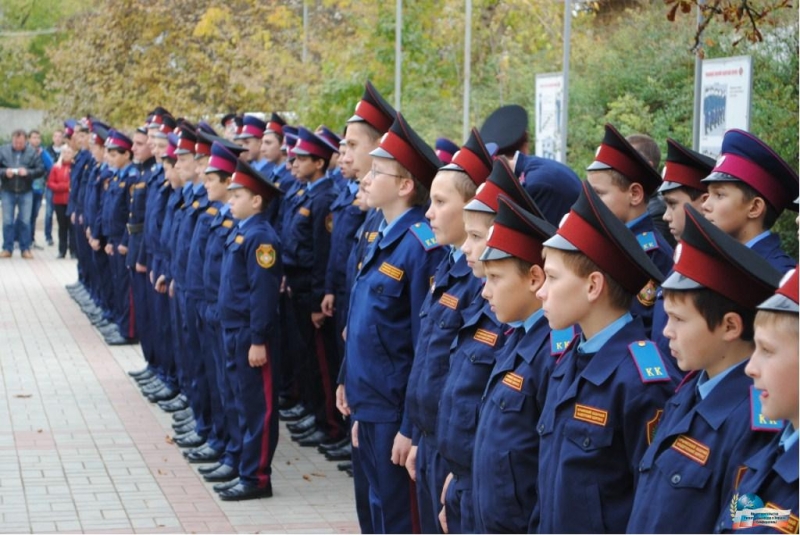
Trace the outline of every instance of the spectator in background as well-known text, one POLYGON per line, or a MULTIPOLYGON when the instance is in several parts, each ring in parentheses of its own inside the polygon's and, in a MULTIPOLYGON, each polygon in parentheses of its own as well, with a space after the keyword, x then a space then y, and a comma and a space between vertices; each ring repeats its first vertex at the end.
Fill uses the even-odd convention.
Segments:
POLYGON ((65 145, 61 151, 60 156, 50 172, 46 187, 50 191, 58 226, 59 248, 58 258, 65 258, 68 248, 71 256, 75 257, 75 245, 73 241, 73 233, 69 232, 71 223, 67 214, 67 207, 70 189, 70 177, 74 153, 71 147, 65 145))
POLYGON ((0 178, 2 182, 3 238, 3 249, 0 253, 0 258, 10 258, 13 252, 15 236, 15 214, 16 216, 16 225, 19 229, 19 244, 23 259, 29 259, 33 258, 31 251, 31 236, 30 222, 32 206, 32 181, 44 175, 44 170, 41 159, 34 148, 27 143, 27 133, 19 128, 12 133, 12 143, 0 147, 0 178))
POLYGON ((35 149, 41 160, 44 168, 44 173, 41 178, 34 179, 32 185, 33 197, 30 227, 32 247, 35 249, 42 249, 42 247, 36 244, 35 235, 35 231, 36 221, 42 204, 42 200, 45 193, 45 183, 53 166, 54 161, 46 150, 41 145, 41 133, 37 130, 31 130, 29 134, 29 144, 35 149))
MULTIPOLYGON (((53 205, 53 193, 51 189, 45 187, 45 202, 46 206, 44 228, 45 236, 48 246, 53 246, 54 244, 52 233, 53 205)), ((63 132, 60 130, 55 130, 52 135, 52 144, 45 149, 52 162, 56 162, 59 158, 62 147, 64 142, 63 137, 63 132)))

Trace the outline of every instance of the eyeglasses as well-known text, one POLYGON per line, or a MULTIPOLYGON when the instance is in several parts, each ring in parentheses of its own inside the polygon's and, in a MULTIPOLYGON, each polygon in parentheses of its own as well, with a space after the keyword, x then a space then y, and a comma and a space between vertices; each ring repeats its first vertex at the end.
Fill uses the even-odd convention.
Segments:
POLYGON ((407 177, 399 175, 388 173, 381 171, 380 171, 373 167, 370 171, 371 176, 373 179, 378 175, 383 175, 398 178, 407 178, 407 177))

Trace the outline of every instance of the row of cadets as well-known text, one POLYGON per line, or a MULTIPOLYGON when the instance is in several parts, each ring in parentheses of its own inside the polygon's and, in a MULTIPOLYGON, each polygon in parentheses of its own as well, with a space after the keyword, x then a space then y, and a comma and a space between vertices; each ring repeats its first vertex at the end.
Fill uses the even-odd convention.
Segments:
MULTIPOLYGON (((174 147, 168 151, 170 147, 168 139, 176 126, 176 121, 164 108, 156 107, 147 119, 147 138, 157 165, 147 183, 147 195, 142 245, 137 262, 137 269, 143 266, 146 272, 147 286, 147 303, 152 335, 155 365, 129 374, 142 386, 152 383, 166 387, 166 393, 176 393, 178 389, 170 318, 169 297, 167 293, 156 291, 157 274, 161 272, 158 266, 164 254, 164 248, 161 242, 161 235, 167 203, 172 189, 165 173, 164 161, 169 161, 174 155, 174 147)), ((185 404, 175 410, 186 409, 185 404)), ((168 397, 158 397, 170 402, 168 397)))
POLYGON ((731 483, 731 489, 724 497, 714 533, 722 533, 766 531, 798 532, 798 370, 798 303, 800 296, 798 285, 798 268, 785 275, 780 287, 775 294, 759 305, 754 324, 754 336, 755 350, 744 371, 754 380, 754 387, 759 393, 762 413, 765 419, 785 422, 783 429, 773 437, 772 441, 728 475, 727 481, 731 483), (766 508, 788 512, 780 524, 761 526, 754 523, 753 514, 746 509, 758 505, 759 500, 766 508))
MULTIPOLYGON (((477 531, 473 503, 473 454, 476 445, 477 417, 498 352, 504 347, 507 327, 495 314, 492 305, 479 293, 462 313, 464 321, 450 347, 449 369, 443 386, 439 405, 436 431, 438 448, 449 470, 441 491, 443 507, 439 513, 440 525, 450 533, 472 533, 477 531)), ((491 173, 470 202, 464 208, 463 216, 466 238, 462 250, 473 275, 483 283, 486 279, 485 265, 480 259, 486 247, 486 241, 498 210, 500 196, 524 207, 529 213, 540 214, 539 210, 504 160, 500 158, 494 161, 491 173)), ((495 523, 487 518, 483 521, 484 529, 493 531, 495 523)), ((494 436, 490 428, 482 435, 487 439, 484 448, 488 447, 490 439, 494 436)), ((490 462, 500 457, 489 453, 485 460, 490 462)), ((506 449, 501 438, 497 443, 497 448, 506 449)), ((522 430, 531 426, 522 423, 522 430)))
MULTIPOLYGON (((225 424, 217 378, 217 366, 208 339, 208 324, 206 320, 206 301, 204 272, 207 244, 210 234, 211 223, 219 209, 211 204, 206 186, 207 174, 213 143, 223 144, 230 152, 241 148, 237 145, 206 131, 210 126, 201 122, 198 126, 194 160, 185 162, 187 166, 194 164, 196 177, 192 203, 184 208, 187 212, 183 219, 179 238, 182 248, 179 253, 186 256, 184 287, 186 315, 185 319, 186 347, 189 355, 193 355, 191 368, 193 391, 188 393, 195 420, 177 430, 176 440, 187 442, 192 433, 204 441, 184 454, 192 462, 217 461, 225 448, 225 424)), ((192 437, 191 442, 196 442, 198 438, 192 437)))
POLYGON ((344 176, 340 164, 341 153, 339 151, 343 138, 324 125, 320 125, 314 132, 319 138, 324 140, 329 145, 335 149, 331 157, 329 164, 328 169, 326 174, 331 178, 336 186, 338 191, 347 186, 347 180, 344 176))
POLYGON ((113 322, 119 327, 118 336, 124 342, 136 339, 136 329, 130 280, 130 276, 127 271, 126 260, 128 249, 128 230, 127 225, 131 193, 130 186, 137 181, 138 172, 132 161, 132 141, 127 135, 112 129, 109 133, 106 143, 106 160, 114 173, 103 192, 101 213, 93 232, 95 238, 105 243, 104 249, 109 258, 109 265, 113 288, 113 322))
MULTIPOLYGON (((273 112, 265 130, 262 140, 262 152, 270 165, 270 173, 267 175, 274 184, 281 189, 285 195, 296 181, 286 163, 286 155, 284 148, 284 134, 283 129, 286 124, 285 120, 279 115, 273 112)), ((281 203, 271 203, 268 209, 268 218, 270 223, 276 231, 280 232, 278 215, 281 203)))
POLYGON ((716 521, 716 514, 698 514, 698 511, 719 511, 726 507, 724 494, 730 484, 727 479, 745 460, 767 444, 778 429, 773 423, 761 422, 758 396, 745 372, 745 366, 753 350, 753 321, 757 305, 772 294, 778 286, 780 274, 756 253, 727 235, 690 206, 685 206, 686 224, 677 248, 674 273, 662 284, 668 321, 664 330, 672 354, 681 370, 688 373, 675 394, 665 405, 657 429, 647 437, 650 444, 639 464, 635 498, 627 528, 629 532, 712 532, 716 521))
POLYGON ((236 400, 242 443, 238 471, 239 476, 217 492, 222 500, 239 500, 272 496, 271 465, 278 439, 277 390, 274 380, 272 350, 279 346, 280 328, 278 301, 283 277, 280 242, 277 234, 265 218, 265 210, 269 203, 278 201, 281 191, 246 163, 239 161, 230 186, 233 191, 230 201, 232 215, 238 222, 235 231, 228 236, 220 274, 219 314, 225 352, 234 365, 238 393, 236 400))
MULTIPOLYGON (((77 235, 76 248, 78 255, 79 272, 84 275, 84 286, 70 291, 92 323, 103 332, 113 333, 116 327, 113 323, 111 313, 113 300, 112 277, 100 275, 108 273, 108 257, 101 249, 98 242, 96 249, 91 244, 91 233, 101 209, 100 203, 105 179, 110 177, 111 172, 105 162, 105 142, 108 136, 108 126, 99 121, 93 121, 88 152, 92 157, 87 168, 82 187, 83 200, 72 199, 73 206, 80 204, 82 208, 80 216, 74 215, 82 228, 81 233, 77 235)), ((66 140, 74 149, 79 147, 77 137, 73 135, 66 140)), ((77 197, 78 193, 73 191, 69 195, 77 197)))
POLYGON ((383 217, 376 239, 369 248, 352 288, 347 328, 346 356, 343 365, 343 385, 337 395, 341 409, 353 417, 353 439, 359 450, 358 457, 368 483, 373 527, 376 532, 412 532, 412 497, 409 478, 405 465, 412 443, 412 425, 404 408, 406 387, 420 330, 419 312, 428 293, 436 267, 447 254, 439 245, 424 216, 430 186, 441 164, 433 151, 398 113, 394 122, 374 152, 371 172, 364 178, 366 199, 371 208, 380 209, 383 217))
POLYGON ((642 318, 634 318, 629 311, 631 302, 649 280, 660 282, 663 276, 631 232, 603 202, 588 182, 583 185, 582 194, 553 237, 544 243, 545 281, 537 293, 551 328, 557 331, 577 324, 583 333, 574 339, 556 363, 549 381, 543 409, 536 429, 540 437, 538 486, 539 532, 621 532, 627 527, 640 461, 649 443, 647 430, 657 425, 664 403, 676 387, 654 345, 648 341, 642 318), (582 514, 574 513, 579 504, 582 514))
MULTIPOLYGON (((90 125, 84 118, 79 121, 69 118, 65 123, 65 139, 76 152, 73 163, 70 176, 70 192, 75 192, 70 194, 67 207, 67 213, 72 224, 71 228, 78 255, 78 283, 85 287, 89 285, 90 274, 86 272, 89 261, 90 254, 84 235, 84 226, 82 206, 83 199, 78 195, 83 180, 91 167, 92 154, 89 150, 90 134, 90 125)), ((69 287, 69 289, 79 289, 77 287, 69 287)))
POLYGON ((242 160, 248 163, 258 172, 268 177, 269 175, 269 169, 265 169, 267 162, 261 155, 262 139, 267 128, 267 124, 256 116, 251 114, 247 114, 243 116, 241 129, 235 137, 235 141, 247 150, 241 155, 242 160))
POLYGON ((712 172, 703 182, 708 186, 709 196, 703 204, 704 215, 718 227, 763 257, 780 272, 785 273, 794 267, 794 261, 781 249, 779 236, 769 231, 786 208, 797 211, 797 205, 792 202, 798 191, 798 173, 772 149, 753 134, 736 129, 725 132, 720 155, 712 172))
MULTIPOLYGON (((702 205, 708 196, 706 184, 701 181, 711 173, 715 163, 713 159, 690 149, 669 138, 667 142, 668 148, 667 155, 662 173, 663 182, 658 191, 665 201, 664 221, 668 224, 669 232, 677 242, 681 239, 685 225, 685 215, 684 206, 689 205, 698 210, 702 210, 702 205)), ((659 288, 653 309, 651 338, 657 345, 662 356, 669 358, 669 340, 662 334, 667 322, 667 318, 664 308, 663 292, 659 288)))
POLYGON ((492 157, 482 141, 477 130, 473 129, 467 142, 448 164, 440 168, 430 186, 430 205, 425 215, 439 245, 447 248, 448 254, 437 267, 428 293, 419 312, 420 326, 415 347, 414 360, 408 380, 405 411, 413 427, 412 447, 406 465, 416 486, 421 529, 423 533, 437 533, 440 493, 449 470, 439 454, 436 434, 438 409, 441 391, 449 368, 450 347, 463 322, 462 311, 470 305, 481 290, 481 281, 473 276, 466 258, 460 248, 466 239, 463 215, 464 206, 475 196, 477 188, 484 183, 492 168, 492 157))
POLYGON ((540 208, 546 219, 554 225, 558 224, 562 216, 566 214, 579 196, 581 185, 580 178, 566 165, 557 161, 529 154, 528 115, 525 109, 518 105, 502 106, 491 113, 481 126, 480 133, 486 143, 493 143, 497 145, 497 155, 506 157, 515 175, 520 179, 529 195, 540 208))
POLYGON ((213 431, 206 444, 187 453, 188 462, 199 462, 212 463, 201 467, 199 471, 206 481, 215 483, 214 490, 220 490, 227 483, 238 476, 242 445, 242 430, 240 424, 236 362, 229 358, 224 348, 223 337, 220 321, 218 294, 220 290, 222 260, 227 239, 235 226, 229 203, 231 192, 228 188, 236 169, 239 156, 245 149, 227 140, 215 139, 211 148, 211 154, 205 171, 205 185, 211 205, 198 223, 198 230, 194 234, 204 233, 205 218, 210 217, 207 240, 202 261, 203 313, 199 319, 205 327, 201 330, 204 364, 209 385, 210 405, 214 423, 213 431))
POLYGON ((327 320, 320 308, 325 292, 325 278, 330 252, 333 223, 330 208, 338 193, 335 184, 327 173, 331 158, 339 150, 323 138, 301 126, 298 130, 298 140, 293 149, 296 160, 293 165, 295 177, 302 187, 297 193, 281 229, 282 257, 285 275, 285 292, 288 296, 297 323, 296 338, 283 345, 294 362, 300 400, 310 414, 288 426, 293 438, 301 445, 316 446, 325 440, 340 440, 345 432, 335 407, 336 354, 335 323, 327 320))
MULTIPOLYGON (((347 217, 339 218, 334 214, 334 235, 348 233, 342 243, 334 242, 343 249, 346 265, 342 287, 336 286, 338 279, 334 276, 334 299, 333 304, 338 336, 344 341, 353 284, 368 247, 374 242, 382 216, 379 210, 369 210, 364 189, 366 179, 372 168, 372 152, 378 148, 382 136, 387 133, 395 119, 396 111, 368 80, 363 95, 355 107, 354 114, 348 119, 345 134, 345 150, 341 158, 341 166, 352 174, 358 184, 353 206, 361 213, 361 224, 355 232, 351 233, 349 228, 359 217, 352 208, 346 208, 347 217)), ((330 460, 341 460, 351 456, 350 473, 353 477, 357 516, 362 533, 376 533, 373 524, 369 493, 369 484, 359 457, 360 449, 352 447, 350 432, 343 443, 323 443, 318 448, 330 460)), ((337 406, 347 419, 347 411, 342 409, 340 395, 342 391, 341 385, 337 390, 337 406)), ((337 383, 342 384, 344 367, 340 362, 340 375, 337 383)), ((343 364, 346 349, 344 344, 340 356, 343 364)), ((354 421, 348 417, 349 425, 354 421)))

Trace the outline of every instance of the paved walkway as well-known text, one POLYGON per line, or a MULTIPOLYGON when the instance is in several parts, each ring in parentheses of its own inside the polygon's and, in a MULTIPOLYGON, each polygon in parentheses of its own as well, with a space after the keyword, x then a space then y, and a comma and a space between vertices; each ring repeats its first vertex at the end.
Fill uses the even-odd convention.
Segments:
POLYGON ((144 366, 139 346, 107 347, 63 287, 77 278, 74 260, 56 260, 56 247, 47 247, 45 251, 34 251, 35 260, 22 260, 17 250, 13 259, 0 259, 0 533, 76 532, 93 533, 229 533, 238 532, 327 533, 358 532, 353 502, 352 481, 312 448, 300 448, 290 441, 284 426, 273 465, 274 498, 236 503, 222 502, 182 456, 180 449, 169 443, 171 417, 144 399, 125 371, 144 366))

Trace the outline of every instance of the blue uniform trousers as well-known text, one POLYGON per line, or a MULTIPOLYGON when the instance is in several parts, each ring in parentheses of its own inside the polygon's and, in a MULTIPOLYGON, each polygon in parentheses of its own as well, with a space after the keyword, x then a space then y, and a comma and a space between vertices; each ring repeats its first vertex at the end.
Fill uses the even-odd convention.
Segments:
POLYGON ((109 256, 109 261, 111 269, 113 282, 113 293, 114 307, 113 311, 114 321, 117 325, 122 336, 128 338, 132 338, 136 337, 135 319, 133 316, 133 308, 130 278, 125 262, 126 258, 115 250, 113 255, 109 256))
MULTIPOLYGON (((372 511, 373 506, 370 499, 369 483, 363 468, 363 462, 360 456, 360 448, 353 447, 351 455, 352 471, 353 475, 356 511, 360 529, 362 534, 372 534, 376 533, 373 526, 372 511)), ((352 420, 350 429, 352 432, 352 420)))
POLYGON ((132 291, 133 307, 137 332, 138 332, 144 358, 149 368, 154 368, 156 364, 154 337, 154 331, 151 322, 152 316, 150 313, 151 307, 149 303, 150 296, 148 290, 149 282, 147 273, 140 273, 133 270, 129 270, 131 293, 132 291))
POLYGON ((239 406, 236 401, 241 398, 241 393, 237 379, 237 367, 234 355, 227 353, 223 334, 224 330, 220 324, 218 316, 213 319, 210 318, 208 323, 212 330, 215 339, 214 352, 215 363, 217 368, 221 401, 225 415, 225 420, 228 438, 223 457, 220 462, 224 464, 238 469, 241 455, 242 443, 242 431, 239 420, 239 406))
POLYGON ((205 390, 208 407, 210 431, 207 437, 207 442, 209 446, 218 451, 224 450, 227 440, 227 434, 225 418, 219 386, 219 380, 215 352, 212 348, 215 344, 215 335, 219 332, 212 329, 207 319, 207 305, 206 300, 196 300, 196 321, 201 351, 197 357, 202 359, 203 372, 201 388, 205 390))
POLYGON ((298 359, 296 351, 293 345, 295 340, 299 340, 301 336, 298 332, 298 326, 292 298, 285 292, 280 295, 279 306, 279 313, 282 333, 281 344, 275 359, 275 367, 277 371, 277 384, 280 395, 294 401, 300 400, 300 385, 298 367, 298 359))
POLYGON ((90 278, 87 272, 87 267, 91 262, 92 250, 86 238, 84 224, 80 223, 76 214, 76 223, 70 226, 69 232, 73 232, 73 241, 76 245, 76 251, 78 258, 77 268, 78 270, 78 280, 86 286, 90 285, 90 278))
POLYGON ((417 500, 419 509, 420 523, 422 533, 441 533, 442 529, 438 519, 438 515, 441 509, 441 491, 449 470, 446 462, 442 457, 436 446, 436 441, 434 435, 422 435, 418 442, 416 465, 417 476, 416 483, 417 500))
POLYGON ((204 438, 208 437, 211 429, 210 420, 210 410, 208 398, 208 391, 204 381, 204 369, 200 341, 197 328, 198 300, 190 296, 182 289, 179 294, 180 298, 179 304, 182 308, 184 344, 184 370, 187 377, 188 390, 184 392, 186 394, 194 414, 196 425, 195 432, 204 438))
POLYGON ((89 265, 82 271, 85 273, 94 273, 97 275, 90 278, 89 288, 92 294, 97 305, 103 309, 104 316, 109 322, 114 322, 113 309, 114 309, 113 294, 113 280, 109 258, 103 250, 95 251, 90 248, 90 252, 89 265))
POLYGON ((153 331, 153 340, 157 374, 162 381, 172 388, 178 387, 177 375, 173 342, 170 309, 170 300, 167 294, 159 293, 155 291, 154 285, 150 284, 148 275, 147 286, 148 298, 151 314, 151 327, 153 331))
POLYGON ((173 296, 169 298, 170 320, 170 327, 177 382, 182 393, 188 395, 189 386, 186 381, 188 377, 185 371, 185 360, 184 355, 185 351, 183 331, 183 323, 182 310, 179 304, 179 291, 175 287, 173 296))
POLYGON ((267 344, 267 363, 260 367, 250 367, 248 357, 251 341, 251 333, 248 327, 223 329, 224 342, 227 355, 232 356, 236 366, 236 379, 241 393, 236 399, 242 436, 242 446, 239 464, 239 475, 240 481, 263 488, 271 483, 271 464, 278 440, 277 390, 273 387, 272 360, 269 349, 271 344, 267 344))
POLYGON ((373 527, 376 533, 412 533, 411 490, 409 477, 405 467, 393 464, 387 452, 391 452, 395 437, 400 428, 400 422, 377 423, 360 421, 358 432, 359 447, 363 454, 360 458, 369 486, 373 527))

